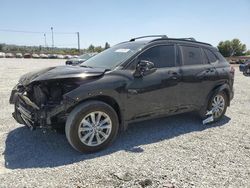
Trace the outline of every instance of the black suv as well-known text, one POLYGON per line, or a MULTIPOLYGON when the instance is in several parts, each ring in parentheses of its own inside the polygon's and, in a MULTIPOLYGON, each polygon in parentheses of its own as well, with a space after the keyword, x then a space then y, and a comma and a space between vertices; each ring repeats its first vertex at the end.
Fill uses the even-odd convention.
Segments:
POLYGON ((47 68, 39 71, 26 74, 22 76, 12 92, 9 103, 15 104, 15 111, 13 115, 17 122, 25 125, 33 129, 37 127, 65 127, 66 136, 70 144, 77 150, 81 152, 94 152, 107 146, 115 139, 119 130, 125 130, 128 123, 148 119, 192 111, 197 111, 204 119, 209 111, 215 121, 221 119, 230 103, 233 96, 234 71, 216 48, 207 43, 199 42, 192 38, 183 38, 179 39, 159 35, 155 36, 138 37, 116 45, 89 59, 79 66, 63 66, 47 68), (148 37, 155 37, 154 40, 144 40, 148 37))

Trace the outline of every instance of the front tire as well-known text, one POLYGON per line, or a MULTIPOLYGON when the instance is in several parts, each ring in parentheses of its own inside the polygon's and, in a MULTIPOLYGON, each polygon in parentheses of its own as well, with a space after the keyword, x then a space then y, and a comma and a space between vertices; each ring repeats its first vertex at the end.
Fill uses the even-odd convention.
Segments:
POLYGON ((119 123, 117 114, 113 108, 107 104, 103 102, 99 101, 88 101, 77 106, 72 110, 67 119, 65 129, 66 136, 69 142, 73 148, 80 152, 88 153, 95 152, 101 150, 105 148, 113 142, 116 137, 118 133, 119 127, 119 123))

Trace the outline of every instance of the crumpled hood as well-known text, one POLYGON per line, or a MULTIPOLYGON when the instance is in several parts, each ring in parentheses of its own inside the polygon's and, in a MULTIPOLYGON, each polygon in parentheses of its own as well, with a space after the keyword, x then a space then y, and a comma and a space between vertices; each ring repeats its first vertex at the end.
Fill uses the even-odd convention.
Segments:
POLYGON ((106 69, 98 68, 88 68, 77 66, 59 66, 55 67, 52 67, 43 69, 38 71, 30 72, 22 76, 19 81, 22 85, 27 85, 31 83, 32 82, 48 80, 62 79, 69 78, 83 78, 100 76, 104 74, 105 70, 106 69))

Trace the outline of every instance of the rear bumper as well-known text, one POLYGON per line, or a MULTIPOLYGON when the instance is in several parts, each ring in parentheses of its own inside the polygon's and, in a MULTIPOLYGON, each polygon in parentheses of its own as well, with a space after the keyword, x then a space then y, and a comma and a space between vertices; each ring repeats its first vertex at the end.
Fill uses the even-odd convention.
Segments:
POLYGON ((234 88, 232 88, 232 90, 230 92, 230 102, 234 97, 234 88))

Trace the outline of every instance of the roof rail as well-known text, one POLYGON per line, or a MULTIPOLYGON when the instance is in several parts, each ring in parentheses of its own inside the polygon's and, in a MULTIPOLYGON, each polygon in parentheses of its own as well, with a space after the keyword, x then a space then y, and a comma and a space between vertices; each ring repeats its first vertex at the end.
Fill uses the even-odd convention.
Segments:
POLYGON ((212 46, 211 44, 203 42, 197 41, 193 38, 158 38, 160 39, 155 39, 149 42, 159 41, 164 40, 171 40, 182 41, 193 42, 202 44, 212 46))
POLYGON ((147 38, 154 37, 167 38, 168 38, 167 35, 150 35, 146 36, 143 36, 135 38, 130 39, 130 42, 134 41, 138 39, 147 38))
POLYGON ((196 41, 196 39, 192 37, 188 37, 190 38, 179 38, 177 39, 184 40, 196 41))

